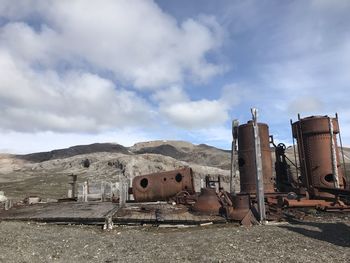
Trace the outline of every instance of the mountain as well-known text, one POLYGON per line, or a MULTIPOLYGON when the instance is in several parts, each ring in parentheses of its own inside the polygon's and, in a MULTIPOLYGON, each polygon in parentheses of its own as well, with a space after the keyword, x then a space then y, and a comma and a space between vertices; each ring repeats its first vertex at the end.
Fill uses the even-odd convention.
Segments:
POLYGON ((21 155, 10 155, 6 154, 0 155, 0 190, 4 190, 9 197, 22 198, 29 195, 36 195, 55 198, 64 197, 69 187, 70 174, 78 174, 78 182, 102 180, 114 182, 119 181, 121 177, 132 178, 138 175, 162 171, 166 171, 188 166, 194 170, 195 187, 199 191, 202 179, 208 175, 215 179, 220 175, 225 188, 228 189, 229 182, 230 152, 206 145, 194 145, 190 143, 181 141, 154 141, 138 143, 128 148, 118 144, 102 143, 75 146, 65 149, 21 155))
MULTIPOLYGON (((116 182, 125 177, 131 180, 135 176, 155 172, 172 170, 186 166, 192 167, 194 174, 195 188, 199 191, 202 179, 208 175, 215 180, 219 175, 222 179, 224 188, 228 190, 230 174, 230 151, 219 149, 205 144, 195 145, 188 142, 167 140, 161 141, 140 142, 130 147, 109 143, 97 143, 89 145, 81 145, 59 150, 21 155, 0 154, 0 190, 5 191, 8 196, 15 198, 23 198, 29 195, 36 195, 55 198, 65 197, 69 188, 70 174, 78 174, 78 182, 102 180, 116 182)), ((350 167, 350 148, 344 148, 344 157, 348 171, 350 167)), ((294 152, 292 147, 288 147, 286 151, 287 157, 294 162, 294 152)), ((234 182, 238 191, 239 180, 237 177, 234 182)), ((273 160, 274 155, 272 151, 273 160)))

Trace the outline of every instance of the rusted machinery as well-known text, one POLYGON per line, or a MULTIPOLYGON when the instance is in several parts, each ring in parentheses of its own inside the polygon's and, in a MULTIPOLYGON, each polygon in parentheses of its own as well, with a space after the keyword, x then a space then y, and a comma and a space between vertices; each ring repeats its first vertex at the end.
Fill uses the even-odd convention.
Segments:
POLYGON ((212 188, 202 188, 199 196, 193 207, 193 210, 200 213, 212 215, 220 215, 221 210, 220 212, 222 206, 219 198, 216 192, 216 189, 212 188))
POLYGON ((249 225, 258 221, 262 223, 267 218, 265 212, 267 211, 270 219, 275 216, 280 217, 283 207, 313 207, 327 211, 332 210, 350 211, 349 202, 339 197, 346 196, 350 197, 350 190, 345 189, 346 182, 341 167, 336 135, 340 132, 337 118, 330 118, 326 116, 313 116, 301 119, 292 124, 292 135, 298 141, 299 168, 296 159, 296 152, 294 148, 295 161, 294 163, 285 155, 286 147, 283 143, 276 145, 269 133, 269 128, 267 124, 250 121, 245 124, 236 127, 236 136, 238 143, 238 163, 240 174, 241 193, 230 193, 221 188, 220 178, 215 182, 206 177, 206 187, 201 189, 201 193, 195 193, 192 170, 188 168, 165 172, 151 174, 135 177, 132 184, 132 192, 136 202, 170 201, 185 205, 195 213, 225 217, 229 221, 238 221, 245 225, 249 225), (273 175, 273 169, 270 143, 275 147, 275 160, 276 181, 273 175), (291 164, 296 168, 296 175, 292 175, 291 164), (261 206, 264 206, 264 217, 261 216, 261 206), (219 185, 218 189, 214 187, 217 182, 219 185), (259 197, 256 193, 259 188, 259 197))
POLYGON ((339 150, 337 142, 337 133, 340 139, 338 118, 333 118, 326 116, 314 116, 302 118, 298 114, 298 121, 293 123, 291 120, 295 161, 293 163, 285 154, 285 147, 280 144, 276 146, 273 142, 273 137, 272 142, 275 147, 276 163, 275 167, 276 171, 276 184, 277 188, 280 192, 273 197, 268 197, 267 200, 270 205, 279 203, 279 205, 291 208, 306 207, 312 207, 326 211, 350 211, 350 205, 349 200, 350 194, 350 190, 345 189, 346 181, 340 163, 340 159, 339 150), (299 160, 299 167, 297 164, 296 152, 294 142, 295 138, 297 141, 299 160), (293 165, 296 169, 296 176, 291 176, 290 165, 293 165), (279 201, 274 200, 274 197, 279 199, 279 201), (283 197, 283 193, 289 193, 283 197))
POLYGON ((340 165, 340 161, 336 135, 339 133, 339 125, 337 119, 326 116, 313 116, 301 119, 300 119, 292 124, 292 130, 293 136, 297 141, 301 175, 301 182, 303 187, 305 187, 311 198, 331 198, 335 196, 330 193, 320 190, 320 188, 335 188, 344 189, 345 181, 342 169, 339 169, 340 165), (332 139, 334 146, 334 153, 332 153, 332 139), (332 125, 333 127, 333 131, 329 130, 332 125), (332 160, 332 154, 334 154, 334 160, 332 160), (336 186, 336 181, 338 181, 338 185, 336 186))
POLYGON ((255 220, 253 215, 250 210, 250 199, 248 194, 241 194, 234 197, 220 187, 220 178, 216 181, 211 181, 206 177, 206 187, 201 189, 201 194, 195 193, 193 182, 193 173, 191 168, 184 168, 172 171, 149 174, 135 177, 132 184, 132 192, 136 202, 170 201, 174 201, 178 204, 186 205, 192 211, 200 214, 222 216, 230 220, 241 222, 244 224, 249 225, 255 220), (217 191, 214 183, 219 183, 219 190, 217 191))
POLYGON ((188 192, 190 194, 194 194, 193 173, 191 168, 184 168, 176 170, 165 172, 137 176, 133 179, 132 186, 132 191, 135 201, 140 202, 163 201, 169 200, 172 197, 176 196, 179 192, 184 191, 188 192))
POLYGON ((226 217, 230 221, 235 221, 247 226, 252 224, 256 222, 255 218, 251 210, 251 202, 249 194, 240 194, 232 195, 227 192, 223 190, 216 192, 216 190, 212 188, 202 188, 201 193, 198 198, 194 205, 192 206, 192 210, 198 213, 210 215, 220 215, 226 217))
MULTIPOLYGON (((240 180, 241 192, 252 194, 256 194, 256 171, 254 141, 253 123, 254 122, 250 121, 246 124, 240 125, 238 128, 238 160, 240 176, 240 180)), ((259 130, 262 159, 262 169, 264 185, 264 193, 274 193, 274 181, 272 167, 272 160, 270 148, 269 137, 269 129, 267 124, 262 123, 258 123, 259 130)))

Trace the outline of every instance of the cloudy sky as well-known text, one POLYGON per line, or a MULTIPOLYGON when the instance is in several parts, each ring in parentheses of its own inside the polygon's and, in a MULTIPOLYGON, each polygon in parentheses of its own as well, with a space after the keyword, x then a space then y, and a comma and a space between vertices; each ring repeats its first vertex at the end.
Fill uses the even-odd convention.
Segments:
POLYGON ((270 125, 270 132, 280 141, 291 142, 289 119, 296 119, 297 112, 304 116, 333 114, 338 111, 344 144, 350 146, 350 13, 350 1, 344 0, 277 1, 271 0, 216 0, 156 0, 62 0, 58 1, 20 0, 0 0, 0 152, 15 152, 19 153, 39 151, 97 142, 114 142, 127 145, 140 141, 163 139, 185 140, 195 143, 204 143, 228 149, 231 141, 231 120, 237 118, 242 123, 250 119, 250 107, 258 107, 260 115, 260 120, 270 125))

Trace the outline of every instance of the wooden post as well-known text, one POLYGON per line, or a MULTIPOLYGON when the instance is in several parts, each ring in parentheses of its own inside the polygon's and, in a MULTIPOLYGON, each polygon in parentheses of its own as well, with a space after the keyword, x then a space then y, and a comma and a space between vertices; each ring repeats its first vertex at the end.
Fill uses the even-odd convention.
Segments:
POLYGON ((5 210, 9 210, 12 206, 12 200, 11 199, 7 199, 5 202, 4 207, 5 210))
POLYGON ((121 207, 125 207, 126 201, 126 185, 127 185, 125 181, 125 178, 122 178, 119 183, 119 206, 121 207))
POLYGON ((105 201, 105 181, 101 181, 101 200, 102 202, 105 201))
POLYGON ((83 185, 83 201, 86 202, 88 201, 88 184, 86 180, 83 185))
POLYGON ((251 110, 253 122, 253 127, 255 146, 255 153, 256 175, 256 195, 258 206, 259 220, 261 224, 264 224, 266 219, 265 203, 264 196, 264 186, 263 182, 262 163, 261 144, 260 140, 259 129, 257 120, 258 116, 258 111, 256 108, 252 108, 251 110))
POLYGON ((77 180, 77 176, 76 174, 72 174, 72 198, 75 198, 76 196, 76 190, 77 180))

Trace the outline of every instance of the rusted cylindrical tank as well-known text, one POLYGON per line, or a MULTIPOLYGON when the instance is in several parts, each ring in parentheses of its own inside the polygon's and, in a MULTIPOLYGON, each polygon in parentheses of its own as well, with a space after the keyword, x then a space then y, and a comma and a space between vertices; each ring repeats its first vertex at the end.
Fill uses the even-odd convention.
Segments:
POLYGON ((132 186, 132 191, 135 201, 140 202, 165 201, 174 196, 178 193, 182 191, 186 191, 192 194, 194 193, 193 174, 191 167, 165 172, 156 173, 138 176, 133 179, 132 186))
POLYGON ((198 212, 203 214, 214 215, 219 215, 220 213, 221 204, 218 197, 216 193, 216 189, 208 188, 203 188, 201 189, 201 193, 198 198, 198 199, 194 205, 193 207, 193 211, 198 212))
MULTIPOLYGON (((256 194, 256 174, 255 151, 255 145, 254 136, 253 123, 254 122, 250 121, 246 124, 240 125, 238 128, 238 160, 240 176, 240 182, 241 192, 252 194, 256 194)), ((262 123, 258 123, 259 132, 261 145, 262 163, 262 167, 264 186, 264 193, 270 193, 274 192, 274 182, 272 164, 272 160, 269 141, 269 129, 267 124, 262 123)))
POLYGON ((228 214, 228 218, 229 218, 233 220, 238 220, 240 221, 246 216, 250 209, 250 198, 249 194, 238 194, 232 197, 232 204, 233 202, 232 209, 227 210, 228 214))
MULTIPOLYGON (((297 139, 298 149, 301 171, 301 179, 304 187, 306 187, 312 197, 333 197, 333 195, 328 193, 319 191, 316 187, 334 188, 334 184, 332 164, 332 158, 331 139, 328 116, 312 116, 310 117, 303 118, 292 124, 292 129, 293 137, 297 139)), ((339 133, 339 125, 337 119, 332 118, 333 128, 333 135, 336 151, 336 156, 338 171, 338 175, 340 188, 344 188, 345 181, 343 175, 342 169, 340 169, 339 152, 337 144, 337 138, 336 134, 339 133)))

